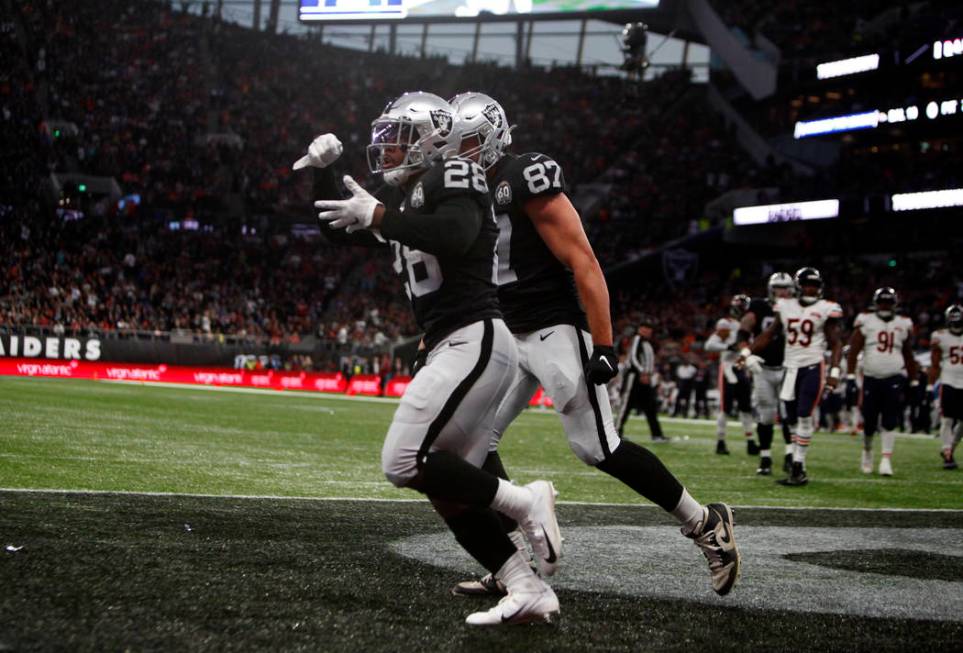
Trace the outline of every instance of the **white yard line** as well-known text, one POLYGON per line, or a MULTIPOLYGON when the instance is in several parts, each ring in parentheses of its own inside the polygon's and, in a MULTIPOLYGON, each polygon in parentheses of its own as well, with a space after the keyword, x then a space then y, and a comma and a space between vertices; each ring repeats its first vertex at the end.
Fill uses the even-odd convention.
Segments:
MULTIPOLYGON (((258 500, 328 501, 388 503, 425 503, 425 499, 417 498, 406 499, 357 497, 329 497, 217 494, 164 492, 109 491, 105 490, 38 488, 0 488, 0 492, 18 493, 111 495, 157 497, 175 497, 258 500)), ((857 508, 800 506, 733 505, 734 508, 761 510, 818 510, 848 512, 922 512, 963 513, 962 509, 919 509, 897 508, 857 508)), ((625 507, 662 510, 658 506, 646 504, 603 502, 558 501, 559 505, 613 507, 625 507)))

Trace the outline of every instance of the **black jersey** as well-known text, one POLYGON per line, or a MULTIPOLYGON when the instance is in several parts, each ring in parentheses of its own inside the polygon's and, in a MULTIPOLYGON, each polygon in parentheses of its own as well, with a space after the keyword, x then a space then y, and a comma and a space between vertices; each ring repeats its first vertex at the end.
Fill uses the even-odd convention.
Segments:
MULTIPOLYGON (((436 163, 419 177, 407 193, 389 185, 380 188, 373 194, 386 208, 385 222, 382 226, 383 238, 370 231, 361 231, 351 234, 322 228, 333 240, 361 245, 389 245, 394 255, 394 270, 401 278, 412 305, 417 323, 423 331, 426 347, 432 348, 454 330, 485 318, 501 318, 497 297, 495 251, 498 234, 484 172, 475 162, 455 158, 436 163), (481 213, 480 228, 469 246, 456 254, 444 247, 444 235, 422 221, 413 220, 406 226, 406 217, 445 215, 450 220, 453 207, 462 211, 471 211, 477 206, 481 213), (437 248, 422 244, 423 249, 431 249, 435 254, 418 249, 415 243, 432 241, 438 239, 437 248), (389 225, 388 212, 397 213, 389 225)), ((316 193, 330 194, 330 181, 327 185, 316 183, 316 193)), ((475 220, 478 214, 465 216, 467 223, 475 220)), ((322 173, 321 178, 334 178, 322 173)))
POLYGON ((419 326, 424 330, 426 346, 431 347, 453 330, 485 318, 500 318, 495 275, 495 251, 498 234, 484 172, 476 163, 457 158, 445 160, 433 166, 419 178, 398 208, 404 215, 433 214, 447 201, 468 197, 478 204, 482 212, 481 229, 468 251, 461 255, 438 256, 414 249, 398 241, 389 241, 395 254, 394 269, 402 278, 419 326))
MULTIPOLYGON (((760 298, 751 299, 749 309, 757 318, 752 332, 753 337, 757 337, 773 323, 775 315, 772 304, 766 299, 760 298)), ((783 366, 784 356, 784 334, 780 330, 771 340, 765 349, 759 354, 763 359, 763 365, 777 367, 783 366)))
POLYGON ((498 297, 507 324, 513 333, 525 333, 556 324, 571 324, 583 329, 587 327, 585 315, 579 303, 572 274, 554 255, 542 239, 524 210, 525 203, 532 197, 556 195, 566 190, 560 165, 544 154, 530 153, 519 156, 506 154, 494 167, 491 185, 498 230, 498 297))

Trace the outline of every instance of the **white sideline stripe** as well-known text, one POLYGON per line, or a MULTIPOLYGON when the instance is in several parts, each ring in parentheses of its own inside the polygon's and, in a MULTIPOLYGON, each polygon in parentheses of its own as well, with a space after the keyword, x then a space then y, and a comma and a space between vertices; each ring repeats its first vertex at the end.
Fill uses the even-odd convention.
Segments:
MULTIPOLYGON (((8 488, 0 487, 0 492, 31 494, 73 494, 168 497, 268 500, 370 502, 377 503, 426 503, 425 499, 372 498, 360 497, 322 497, 300 496, 213 494, 168 492, 152 492, 43 488, 8 488)), ((963 509, 939 509, 883 508, 859 508, 799 506, 731 505, 736 509, 812 511, 818 510, 848 512, 920 512, 963 513, 963 509)), ((623 507, 663 510, 657 506, 648 504, 575 501, 557 501, 561 505, 611 507, 623 507)))
POLYGON ((111 380, 103 379, 98 381, 102 383, 107 383, 156 387, 177 389, 227 392, 263 395, 276 397, 291 396, 299 398, 331 399, 345 401, 355 401, 397 404, 398 398, 358 396, 308 391, 288 390, 276 390, 256 388, 221 386, 213 386, 160 382, 149 382, 122 380, 111 380))

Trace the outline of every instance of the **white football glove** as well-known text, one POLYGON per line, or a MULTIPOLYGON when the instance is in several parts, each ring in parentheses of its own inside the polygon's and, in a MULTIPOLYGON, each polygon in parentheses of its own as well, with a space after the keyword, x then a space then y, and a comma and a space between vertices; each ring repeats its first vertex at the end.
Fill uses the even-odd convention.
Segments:
POLYGON ((762 373, 762 367, 761 365, 763 358, 757 355, 751 355, 744 360, 744 366, 752 375, 757 375, 762 373))
POLYGON ((319 168, 325 168, 336 160, 341 154, 343 150, 342 142, 332 133, 327 133, 317 137, 309 146, 308 154, 297 160, 293 165, 293 170, 298 170, 309 166, 319 168))
POLYGON ((320 220, 330 221, 330 227, 336 229, 345 228, 347 233, 352 233, 370 227, 372 223, 374 211, 380 202, 354 181, 351 176, 345 174, 343 181, 348 190, 352 193, 352 197, 345 200, 328 200, 316 201, 314 204, 316 208, 322 209, 318 216, 320 220))

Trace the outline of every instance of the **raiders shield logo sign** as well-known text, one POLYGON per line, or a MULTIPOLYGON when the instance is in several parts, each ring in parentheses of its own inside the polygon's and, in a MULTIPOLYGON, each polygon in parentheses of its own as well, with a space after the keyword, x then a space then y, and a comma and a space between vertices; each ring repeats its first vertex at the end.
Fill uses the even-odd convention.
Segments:
POLYGON ((444 110, 432 110, 430 114, 432 121, 440 136, 445 137, 451 132, 453 119, 451 114, 444 110))
POLYGON ((412 208, 421 208, 424 204, 424 190, 421 182, 418 182, 412 192, 409 202, 412 208))
POLYGON ((506 205, 512 202, 512 194, 510 184, 506 181, 502 181, 497 188, 495 195, 496 203, 500 205, 506 205))
POLYGON ((502 119, 501 115, 496 104, 488 104, 482 112, 486 119, 496 128, 500 128, 502 125, 502 119))

